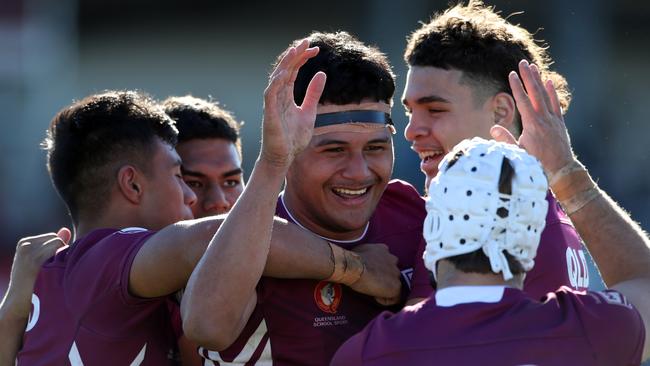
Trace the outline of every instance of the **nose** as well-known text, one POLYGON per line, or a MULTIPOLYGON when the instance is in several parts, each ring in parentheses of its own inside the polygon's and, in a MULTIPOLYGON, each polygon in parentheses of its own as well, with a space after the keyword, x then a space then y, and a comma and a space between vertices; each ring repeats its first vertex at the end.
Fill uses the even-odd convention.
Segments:
POLYGON ((355 181, 362 181, 366 179, 372 175, 365 156, 364 156, 363 152, 352 152, 346 162, 345 167, 342 172, 342 177, 355 181))
POLYGON ((183 181, 182 186, 184 202, 187 206, 192 207, 197 201, 197 197, 196 195, 187 184, 183 181))
POLYGON ((411 142, 415 141, 420 138, 426 136, 430 133, 430 126, 427 125, 419 115, 420 114, 414 111, 410 116, 408 123, 404 131, 404 135, 406 139, 411 142))
POLYGON ((204 211, 219 214, 225 213, 229 211, 231 207, 231 202, 227 198, 225 193, 221 187, 212 187, 202 203, 204 211))

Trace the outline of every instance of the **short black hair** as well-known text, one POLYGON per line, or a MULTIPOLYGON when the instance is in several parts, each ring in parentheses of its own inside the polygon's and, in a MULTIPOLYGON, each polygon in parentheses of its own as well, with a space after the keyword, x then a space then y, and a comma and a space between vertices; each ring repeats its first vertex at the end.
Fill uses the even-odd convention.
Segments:
POLYGON ((47 153, 47 166, 52 182, 69 209, 73 222, 77 223, 80 215, 100 211, 105 207, 110 190, 115 180, 117 170, 124 164, 133 164, 146 173, 151 171, 149 167, 156 140, 175 146, 178 133, 174 123, 150 97, 137 91, 106 91, 100 94, 91 95, 66 107, 57 113, 50 124, 43 146, 47 153))
MULTIPOLYGON (((378 48, 366 45, 347 32, 340 31, 333 33, 314 32, 307 37, 310 47, 318 46, 320 50, 316 56, 308 60, 298 73, 294 86, 294 96, 296 104, 301 104, 305 96, 308 84, 317 72, 322 71, 327 75, 327 79, 324 90, 319 102, 323 104, 358 104, 365 100, 380 102, 391 103, 395 88, 395 78, 390 64, 387 58, 378 48)), ((302 40, 296 40, 292 45, 296 45, 302 40)))
POLYGON ((176 96, 167 98, 162 104, 165 113, 174 120, 179 131, 178 142, 181 143, 195 139, 201 139, 220 138, 231 142, 235 145, 241 158, 241 147, 239 131, 241 124, 236 121, 232 113, 222 108, 216 103, 189 95, 184 96, 176 96))

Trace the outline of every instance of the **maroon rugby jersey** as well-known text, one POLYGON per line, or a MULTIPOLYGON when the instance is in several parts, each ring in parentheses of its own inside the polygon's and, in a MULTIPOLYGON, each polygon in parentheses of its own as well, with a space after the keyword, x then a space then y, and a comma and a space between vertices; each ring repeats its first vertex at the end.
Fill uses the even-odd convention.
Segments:
MULTIPOLYGON (((563 286, 567 286, 576 291, 586 291, 589 285, 587 262, 581 239, 567 216, 551 193, 547 194, 548 208, 545 228, 542 233, 533 269, 527 273, 524 284, 524 290, 531 298, 540 299, 548 293, 556 290, 563 286)), ((413 277, 414 288, 425 289, 430 280, 427 269, 422 261, 416 267, 413 277)), ((432 288, 429 292, 419 293, 424 298, 431 294, 432 288)), ((424 247, 424 240, 420 245, 424 247)))
POLYGON ((154 232, 133 228, 118 231, 113 229, 102 229, 93 231, 58 253, 44 264, 38 276, 32 300, 33 308, 23 342, 23 347, 18 356, 18 365, 170 365, 170 352, 175 341, 171 331, 169 315, 164 298, 144 299, 134 297, 127 291, 130 269, 136 254, 145 242, 154 232))
POLYGON ((641 317, 619 292, 613 291, 578 293, 566 288, 556 291, 540 302, 516 289, 485 285, 481 291, 474 287, 447 287, 425 301, 395 314, 384 313, 368 325, 363 331, 346 342, 338 351, 332 362, 333 366, 354 365, 380 366, 387 365, 572 365, 639 365, 642 356, 645 332, 641 317))
MULTIPOLYGON (((327 365, 339 346, 350 337, 361 330, 372 319, 384 310, 373 298, 359 294, 344 286, 323 281, 274 279, 263 277, 257 287, 258 303, 242 334, 230 348, 219 353, 201 349, 202 355, 217 365, 327 365)), ((402 273, 406 296, 415 262, 422 262, 422 251, 417 249, 422 237, 422 225, 425 214, 423 200, 412 186, 404 182, 394 180, 389 183, 371 219, 366 234, 357 241, 349 243, 334 242, 347 249, 366 243, 385 243, 389 248, 390 252, 399 258, 398 265, 402 273)), ((279 198, 277 215, 292 221, 279 198)))

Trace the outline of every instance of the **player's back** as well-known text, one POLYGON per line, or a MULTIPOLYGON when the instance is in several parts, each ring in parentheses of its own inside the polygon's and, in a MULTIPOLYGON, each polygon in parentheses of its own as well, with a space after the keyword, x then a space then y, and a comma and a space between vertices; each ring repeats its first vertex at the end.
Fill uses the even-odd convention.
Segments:
POLYGON ((577 294, 566 288, 551 294, 544 303, 533 300, 518 290, 506 288, 500 299, 498 293, 467 287, 455 290, 440 303, 433 297, 396 315, 384 314, 341 347, 334 360, 334 365, 460 365, 639 365, 644 337, 643 325, 638 313, 616 292, 577 294), (466 302, 468 291, 474 291, 474 302, 466 302))
POLYGON ((47 365, 58 364, 87 365, 155 365, 166 364, 171 343, 169 318, 163 299, 140 299, 128 294, 128 278, 132 261, 142 245, 153 233, 142 229, 117 231, 112 229, 103 229, 94 231, 75 242, 72 246, 61 251, 43 265, 36 282, 32 302, 33 308, 23 342, 23 347, 18 356, 18 365, 47 365))

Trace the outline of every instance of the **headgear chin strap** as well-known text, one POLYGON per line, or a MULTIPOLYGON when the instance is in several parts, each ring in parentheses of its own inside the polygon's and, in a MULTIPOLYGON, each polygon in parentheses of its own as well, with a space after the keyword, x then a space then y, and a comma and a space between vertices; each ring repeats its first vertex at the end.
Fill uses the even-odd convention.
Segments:
POLYGON ((436 264, 438 260, 472 252, 482 249, 489 260, 493 273, 502 273, 506 281, 513 277, 505 252, 521 263, 524 270, 529 271, 533 266, 541 233, 544 227, 548 206, 546 199, 548 184, 540 164, 535 158, 516 146, 477 138, 464 140, 445 156, 439 166, 439 173, 432 181, 429 188, 429 197, 426 202, 427 214, 423 230, 427 245, 423 256, 426 267, 436 275, 436 264), (504 158, 508 159, 515 172, 511 182, 511 194, 499 193, 499 181, 504 158))

